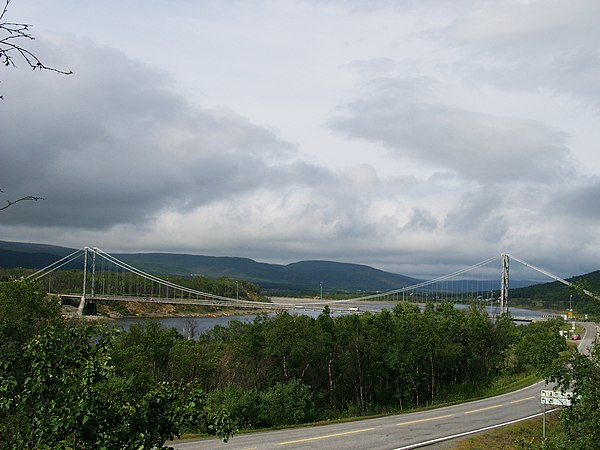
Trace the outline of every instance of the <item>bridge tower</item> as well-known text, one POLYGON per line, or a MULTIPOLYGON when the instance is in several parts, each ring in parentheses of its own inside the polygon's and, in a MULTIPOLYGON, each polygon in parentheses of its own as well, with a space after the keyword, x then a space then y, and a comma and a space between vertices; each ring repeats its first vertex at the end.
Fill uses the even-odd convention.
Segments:
POLYGON ((96 306, 94 300, 95 270, 96 252, 96 248, 92 249, 88 247, 84 247, 83 252, 83 279, 82 294, 78 310, 78 315, 81 316, 85 314, 96 314, 96 306), (88 254, 91 249, 92 265, 91 296, 89 301, 86 296, 88 261, 88 254))
POLYGON ((509 254, 504 254, 504 252, 501 256, 502 267, 501 276, 501 286, 500 303, 500 307, 501 313, 508 313, 509 287, 509 254))

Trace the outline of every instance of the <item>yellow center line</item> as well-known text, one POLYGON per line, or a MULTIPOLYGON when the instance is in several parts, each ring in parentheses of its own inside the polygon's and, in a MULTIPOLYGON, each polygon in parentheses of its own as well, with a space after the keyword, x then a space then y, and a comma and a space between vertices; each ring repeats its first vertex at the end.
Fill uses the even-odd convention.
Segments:
POLYGON ((291 441, 282 442, 277 445, 285 445, 298 443, 312 441, 319 440, 336 437, 353 434, 369 431, 375 430, 375 428, 365 428, 367 429, 362 429, 345 432, 339 433, 308 438, 291 441))
POLYGON ((533 396, 529 397, 513 401, 510 402, 510 404, 514 404, 529 400, 536 398, 534 397, 536 396, 533 396))
POLYGON ((448 415, 440 416, 429 418, 421 419, 410 421, 398 423, 397 426, 400 426, 412 424, 425 422, 437 420, 452 417, 452 413, 448 415))
POLYGON ((482 411, 498 408, 503 406, 505 405, 499 404, 497 405, 491 406, 470 411, 465 412, 464 414, 470 414, 482 411))

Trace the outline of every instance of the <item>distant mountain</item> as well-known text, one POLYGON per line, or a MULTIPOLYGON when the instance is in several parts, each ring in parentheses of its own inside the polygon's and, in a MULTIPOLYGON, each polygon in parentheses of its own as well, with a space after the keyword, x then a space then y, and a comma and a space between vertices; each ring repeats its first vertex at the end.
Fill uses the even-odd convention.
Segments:
MULTIPOLYGON (((39 269, 45 267, 74 252, 75 249, 43 244, 35 244, 12 242, 0 241, 0 268, 13 268, 18 267, 35 269, 39 269)), ((71 263, 62 268, 67 269, 74 269, 81 268, 82 264, 71 263)))
MULTIPOLYGON (((322 282, 324 291, 369 292, 391 290, 418 283, 420 280, 402 275, 386 272, 364 265, 326 261, 303 261, 285 265, 262 263, 247 258, 233 257, 220 257, 184 254, 160 253, 135 253, 131 254, 112 254, 117 258, 147 272, 159 275, 177 275, 186 276, 199 275, 209 277, 227 277, 241 279, 258 284, 266 291, 319 291, 322 282)), ((75 249, 48 245, 0 241, 0 268, 10 268, 19 267, 39 269, 75 251, 75 249)), ((82 264, 72 263, 68 268, 80 268, 82 264)), ((97 270, 103 270, 101 260, 97 266, 97 270)))
POLYGON ((210 277, 219 277, 223 276, 246 280, 260 285, 264 291, 319 291, 321 282, 325 291, 368 291, 389 290, 417 283, 419 280, 405 276, 382 271, 368 266, 355 264, 326 261, 303 261, 285 265, 262 263, 247 258, 231 257, 218 257, 195 255, 160 253, 118 254, 114 256, 134 266, 159 275, 198 275, 210 277))

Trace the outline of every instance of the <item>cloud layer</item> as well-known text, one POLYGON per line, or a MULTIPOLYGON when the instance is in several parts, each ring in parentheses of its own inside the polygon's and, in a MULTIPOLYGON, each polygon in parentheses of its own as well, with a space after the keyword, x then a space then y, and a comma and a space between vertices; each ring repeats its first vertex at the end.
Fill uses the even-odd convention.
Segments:
POLYGON ((73 76, 19 69, 2 69, 0 186, 7 200, 30 194, 48 198, 43 201, 16 205, 1 213, 0 232, 5 240, 35 241, 77 247, 89 245, 120 251, 168 251, 252 257, 260 261, 290 262, 302 259, 328 259, 360 263, 413 276, 438 276, 503 252, 514 253, 564 277, 598 269, 600 192, 597 156, 600 54, 594 46, 600 32, 591 18, 598 9, 595 2, 578 0, 569 4, 511 1, 499 7, 496 2, 393 1, 287 2, 257 1, 251 9, 238 3, 149 5, 147 19, 139 19, 133 7, 110 2, 101 10, 92 8, 87 26, 74 18, 83 12, 61 0, 51 9, 38 9, 33 1, 24 1, 10 10, 42 28, 33 48, 52 65, 72 69, 73 76), (137 30, 122 26, 107 32, 110 10, 120 11, 115 23, 137 20, 137 30), (169 21, 160 39, 151 34, 168 12, 169 21))

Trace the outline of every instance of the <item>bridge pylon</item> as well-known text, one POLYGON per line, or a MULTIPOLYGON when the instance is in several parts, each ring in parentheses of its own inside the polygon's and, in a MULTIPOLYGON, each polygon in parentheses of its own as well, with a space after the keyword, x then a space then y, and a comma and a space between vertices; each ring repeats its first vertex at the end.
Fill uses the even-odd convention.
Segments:
POLYGON ((84 247, 83 252, 83 279, 82 294, 79 306, 78 307, 78 316, 82 316, 85 314, 90 314, 89 310, 92 310, 91 314, 95 314, 95 304, 92 304, 93 308, 91 308, 87 297, 86 296, 88 258, 88 254, 91 250, 92 265, 92 269, 91 296, 93 300, 95 293, 94 291, 95 277, 96 248, 91 249, 88 247, 84 247))
POLYGON ((509 289, 509 254, 502 253, 501 256, 502 269, 501 270, 501 284, 500 303, 500 307, 501 313, 508 313, 509 289))

